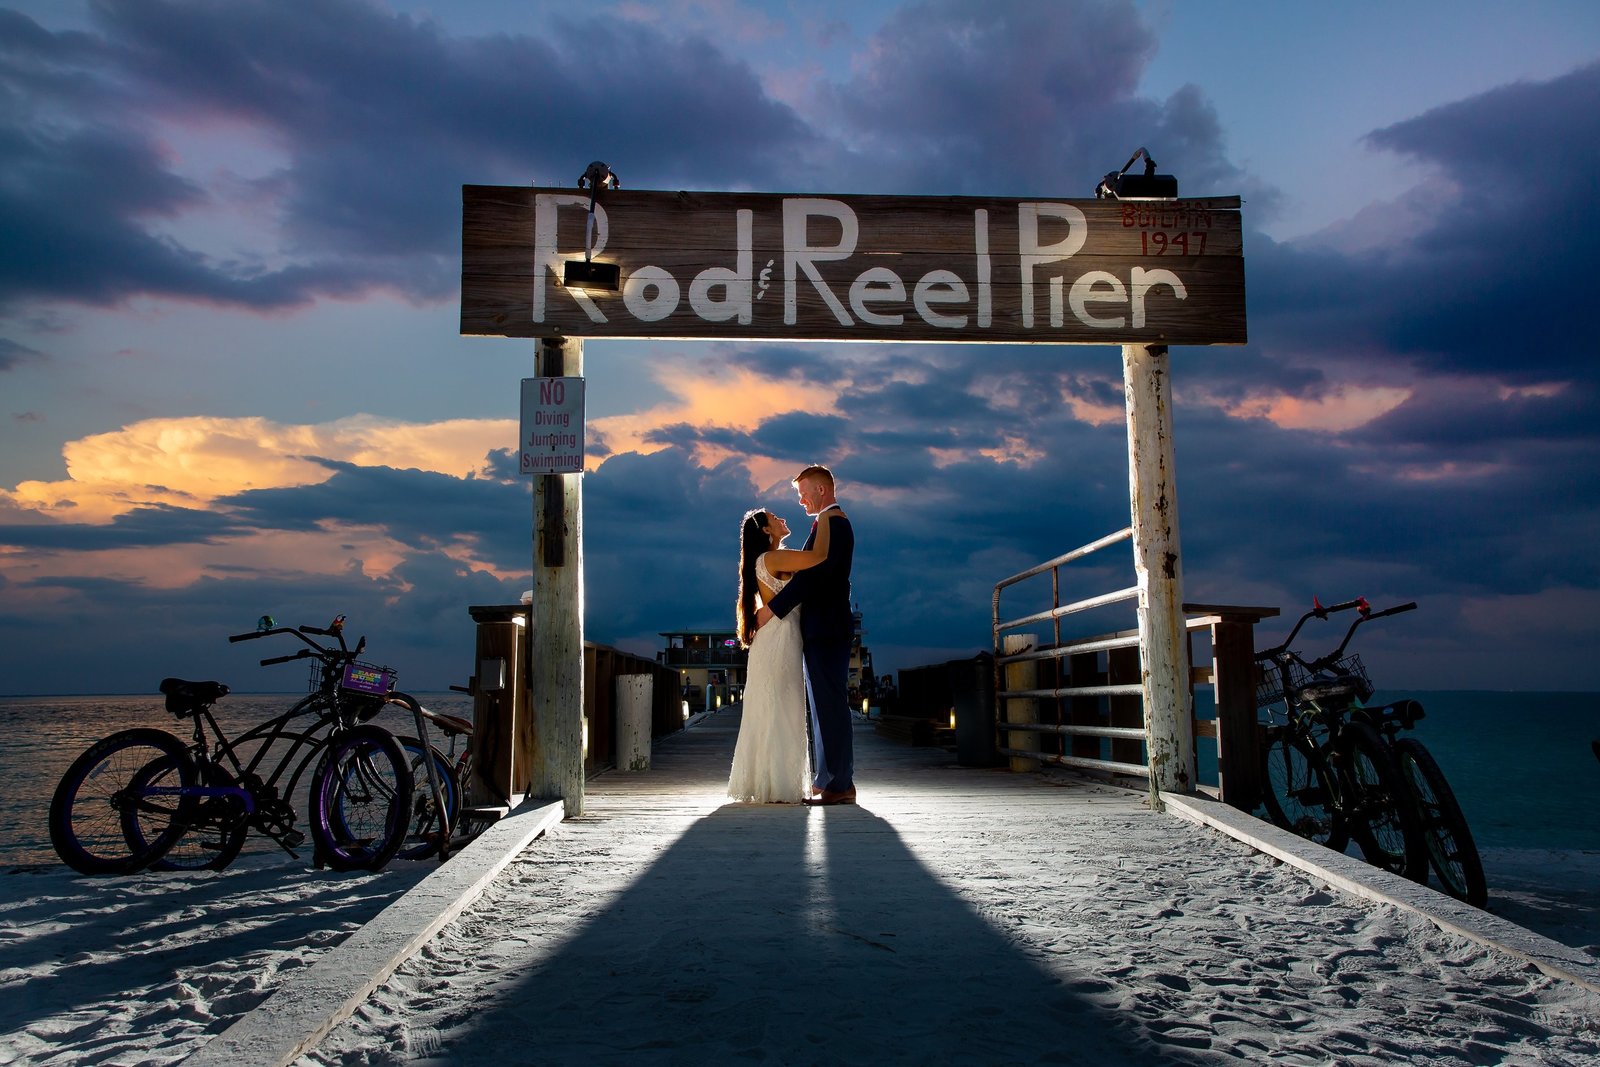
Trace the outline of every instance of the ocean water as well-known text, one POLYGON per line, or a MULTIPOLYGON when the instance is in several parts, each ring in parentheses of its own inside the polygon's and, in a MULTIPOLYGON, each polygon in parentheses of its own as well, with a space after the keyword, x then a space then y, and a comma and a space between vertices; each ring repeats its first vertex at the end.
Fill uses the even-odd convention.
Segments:
MULTIPOLYGON (((1446 691, 1404 692, 1377 693, 1375 702, 1411 697, 1422 702, 1427 714, 1413 733, 1427 745, 1449 779, 1481 848, 1546 848, 1600 851, 1600 766, 1590 742, 1600 738, 1600 693, 1446 691)), ((138 726, 156 726, 188 739, 187 720, 179 722, 164 710, 160 695, 0 698, 0 845, 0 866, 57 863, 46 825, 51 795, 64 770, 91 742, 118 730, 138 726)), ((218 703, 218 717, 230 735, 289 708, 298 694, 234 694, 218 703)), ((458 693, 416 694, 428 708, 471 718, 471 697, 458 693)), ((410 714, 391 707, 377 721, 398 733, 413 733, 410 714)), ((1200 780, 1215 782, 1215 743, 1201 740, 1200 780)), ((272 841, 252 834, 245 850, 277 849, 272 841)), ((304 797, 295 806, 304 814, 304 797)))
MULTIPOLYGON (((51 798, 63 771, 94 741, 120 730, 136 727, 156 727, 187 741, 193 736, 189 718, 179 720, 166 711, 162 695, 144 696, 0 697, 0 806, 0 867, 60 862, 49 841, 48 814, 51 798)), ((303 694, 229 694, 216 705, 217 719, 230 738, 290 708, 303 694)), ((427 709, 472 718, 472 698, 458 693, 424 694, 413 694, 427 709)), ((415 735, 413 715, 392 704, 373 720, 398 734, 415 735)), ((298 795, 291 798, 304 826, 311 769, 307 770, 299 785, 298 795)), ((245 854, 280 848, 272 839, 252 832, 245 845, 245 854)), ((432 740, 443 749, 445 741, 434 730, 432 740)), ((310 858, 309 844, 300 850, 301 857, 310 858)))
MULTIPOLYGON (((1405 698, 1419 700, 1426 713, 1410 734, 1428 747, 1452 787, 1478 845, 1484 848, 1543 848, 1600 851, 1600 764, 1590 744, 1600 737, 1600 693, 1500 691, 1388 691, 1377 691, 1369 703, 1375 705, 1405 698)), ((1202 739, 1199 755, 1201 781, 1215 782, 1215 742, 1202 739)), ((1196 707, 1201 717, 1209 717, 1207 707, 1196 707)))

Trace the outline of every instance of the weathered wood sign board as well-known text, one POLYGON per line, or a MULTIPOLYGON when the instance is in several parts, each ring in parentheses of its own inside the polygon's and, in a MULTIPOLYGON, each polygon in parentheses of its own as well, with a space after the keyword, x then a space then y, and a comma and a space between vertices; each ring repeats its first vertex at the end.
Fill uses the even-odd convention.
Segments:
POLYGON ((948 197, 844 196, 602 190, 594 212, 591 258, 620 267, 620 291, 604 292, 563 286, 565 261, 584 258, 590 199, 586 191, 464 185, 461 333, 502 336, 1205 345, 1247 341, 1240 208, 1238 197, 1157 201, 1043 200, 948 197))

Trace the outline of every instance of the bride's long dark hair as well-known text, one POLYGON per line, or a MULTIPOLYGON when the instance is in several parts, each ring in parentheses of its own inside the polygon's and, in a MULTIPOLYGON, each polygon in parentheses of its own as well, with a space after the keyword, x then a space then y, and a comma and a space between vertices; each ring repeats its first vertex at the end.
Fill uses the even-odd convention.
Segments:
POLYGON ((756 612, 755 601, 757 586, 755 564, 760 555, 771 547, 769 532, 770 516, 764 509, 753 509, 744 516, 741 524, 738 598, 736 610, 736 622, 739 640, 743 647, 748 648, 753 638, 756 612))

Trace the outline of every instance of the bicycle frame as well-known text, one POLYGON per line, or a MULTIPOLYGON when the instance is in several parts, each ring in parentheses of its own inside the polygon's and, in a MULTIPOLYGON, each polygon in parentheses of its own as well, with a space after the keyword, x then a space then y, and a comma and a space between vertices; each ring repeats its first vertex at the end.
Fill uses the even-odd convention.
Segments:
POLYGON ((294 811, 292 799, 304 775, 327 742, 351 726, 354 716, 336 705, 326 705, 327 695, 319 691, 303 698, 287 712, 260 723, 230 740, 208 706, 194 710, 194 748, 197 765, 223 770, 236 784, 229 786, 199 785, 185 789, 149 789, 150 794, 164 793, 196 797, 233 796, 243 804, 247 815, 255 815, 260 807, 259 800, 286 804, 292 827, 294 811), (268 775, 263 778, 260 770, 286 740, 290 749, 277 759, 268 775), (316 712, 318 719, 302 730, 288 729, 291 720, 316 712), (248 753, 248 762, 241 758, 241 753, 248 753))
MULTIPOLYGON (((371 705, 370 713, 343 692, 346 672, 366 646, 363 637, 353 652, 345 645, 341 628, 284 627, 230 636, 230 643, 282 634, 292 635, 309 646, 291 655, 262 659, 262 666, 309 658, 321 661, 318 689, 297 701, 288 711, 257 724, 231 740, 217 721, 210 704, 197 704, 184 711, 193 721, 193 754, 200 771, 200 783, 189 787, 147 787, 146 794, 198 799, 232 797, 240 803, 249 822, 291 854, 304 837, 294 828, 299 816, 292 800, 313 760, 340 736, 383 706, 383 699, 371 705), (305 636, 309 633, 337 638, 339 649, 322 646, 305 636), (315 720, 299 728, 290 728, 294 720, 315 714, 315 720), (219 772, 231 782, 226 785, 206 784, 219 772), (269 758, 275 759, 269 772, 261 776, 269 758), (285 740, 289 750, 278 755, 285 740)), ((381 671, 383 684, 392 682, 392 672, 381 671)))

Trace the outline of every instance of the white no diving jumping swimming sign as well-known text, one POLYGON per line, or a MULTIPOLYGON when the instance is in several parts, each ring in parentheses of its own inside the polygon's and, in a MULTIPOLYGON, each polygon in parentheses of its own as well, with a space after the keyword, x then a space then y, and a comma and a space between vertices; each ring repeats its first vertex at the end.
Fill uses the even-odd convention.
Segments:
POLYGON ((584 468, 584 395, 585 379, 581 377, 544 377, 521 379, 520 474, 540 474, 581 473, 584 468))

